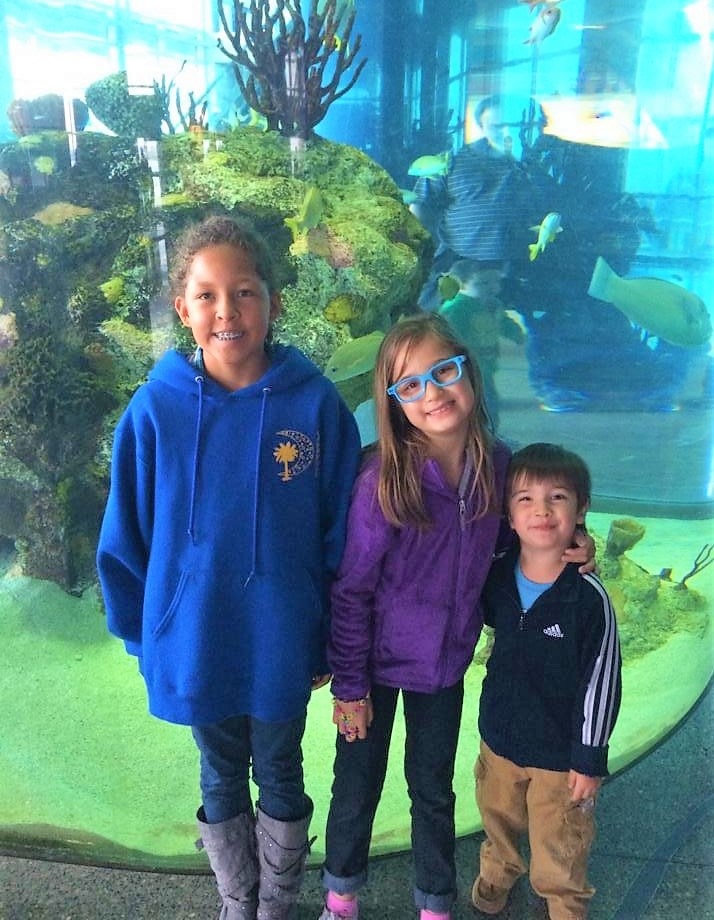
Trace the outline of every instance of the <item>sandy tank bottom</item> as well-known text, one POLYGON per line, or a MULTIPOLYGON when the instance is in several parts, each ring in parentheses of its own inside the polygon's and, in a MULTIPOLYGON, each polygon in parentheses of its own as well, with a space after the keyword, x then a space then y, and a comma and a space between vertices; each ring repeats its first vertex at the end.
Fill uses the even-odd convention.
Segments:
MULTIPOLYGON (((39 854, 79 862, 196 871, 206 870, 205 855, 196 853, 194 816, 198 803, 198 758, 188 729, 156 721, 147 714, 144 687, 133 660, 126 655, 120 642, 107 635, 96 595, 88 591, 82 599, 69 596, 53 585, 18 576, 9 569, 0 580, 0 641, 5 657, 0 675, 0 707, 4 715, 0 757, 0 851, 29 855, 39 854)), ((613 773, 645 754, 682 719, 706 687, 714 669, 714 581, 711 568, 691 579, 690 587, 708 597, 709 626, 704 633, 675 633, 664 645, 633 661, 624 661, 622 711, 612 740, 610 762, 613 773)), ((329 802, 334 741, 329 688, 316 692, 311 703, 304 746, 308 790, 315 802, 311 864, 320 863, 324 853, 324 828, 329 802)), ((627 556, 654 574, 671 567, 675 581, 687 572, 703 544, 711 540, 711 521, 679 521, 641 518, 647 535, 627 556)), ((473 790, 473 766, 478 746, 476 721, 483 666, 475 663, 467 674, 463 726, 456 768, 457 832, 462 835, 481 828, 473 790)), ((380 854, 409 847, 409 809, 402 772, 403 726, 399 718, 394 733, 389 776, 374 828, 373 853, 380 854)), ((614 515, 589 514, 589 529, 604 537, 614 515)))

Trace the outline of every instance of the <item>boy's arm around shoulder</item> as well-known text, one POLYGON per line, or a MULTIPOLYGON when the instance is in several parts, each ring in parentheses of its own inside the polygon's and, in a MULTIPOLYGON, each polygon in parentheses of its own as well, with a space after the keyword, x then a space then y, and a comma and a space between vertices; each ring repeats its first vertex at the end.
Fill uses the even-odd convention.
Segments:
POLYGON ((154 485, 153 472, 141 455, 135 421, 131 412, 127 410, 120 420, 115 432, 111 464, 110 488, 98 542, 96 562, 107 618, 107 626, 110 632, 124 640, 128 653, 140 655, 145 581, 151 535, 151 510, 154 498, 154 485))
POLYGON ((580 637, 579 660, 581 664, 581 677, 573 711, 571 758, 571 769, 591 777, 607 776, 608 745, 619 711, 621 699, 621 662, 619 638, 614 608, 607 592, 597 576, 589 573, 581 576, 583 584, 583 602, 579 614, 582 618, 580 637))

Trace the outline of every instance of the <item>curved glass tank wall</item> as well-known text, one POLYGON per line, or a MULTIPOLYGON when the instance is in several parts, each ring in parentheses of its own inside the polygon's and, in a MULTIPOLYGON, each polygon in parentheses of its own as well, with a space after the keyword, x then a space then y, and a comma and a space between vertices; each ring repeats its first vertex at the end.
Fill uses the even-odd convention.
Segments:
MULTIPOLYGON (((0 709, 0 850, 147 868, 204 869, 193 849, 198 764, 188 730, 149 718, 141 678, 119 642, 106 635, 93 562, 115 420, 157 356, 177 337, 166 289, 166 261, 176 234, 186 223, 216 209, 250 216, 269 237, 281 264, 285 307, 278 336, 303 347, 336 383, 358 418, 365 442, 371 441, 370 372, 379 337, 399 316, 419 309, 440 310, 458 324, 483 366, 498 432, 513 445, 551 439, 581 452, 591 465, 595 491, 589 525, 597 540, 600 566, 618 611, 624 658, 624 703, 610 758, 615 771, 641 756, 686 715, 712 674, 712 396, 711 308, 714 303, 714 139, 711 120, 713 11, 709 0, 573 0, 545 3, 460 0, 316 0, 304 42, 299 36, 294 2, 191 2, 5 0, 0 9, 0 321, 0 709), (491 171, 461 187, 466 218, 444 245, 437 213, 425 202, 464 153, 489 159, 491 171)), ((311 703, 305 749, 309 788, 316 801, 314 860, 320 860, 333 745, 329 690, 311 703)), ((479 647, 470 671, 457 775, 459 833, 479 828, 472 792, 478 697, 485 652, 479 647)), ((408 845, 408 814, 396 734, 392 770, 375 828, 375 853, 408 845)))

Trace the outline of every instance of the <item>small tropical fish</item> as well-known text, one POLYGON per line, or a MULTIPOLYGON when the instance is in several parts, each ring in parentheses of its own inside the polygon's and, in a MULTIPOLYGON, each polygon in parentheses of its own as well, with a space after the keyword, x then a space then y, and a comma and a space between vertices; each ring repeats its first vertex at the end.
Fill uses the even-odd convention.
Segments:
POLYGON ((267 118, 252 107, 244 106, 236 115, 238 124, 244 127, 251 127, 258 128, 264 131, 267 130, 267 118))
POLYGON ((343 382, 371 371, 374 367, 378 350, 385 333, 376 330, 371 333, 348 342, 338 348, 330 357, 325 368, 325 376, 335 383, 343 382))
POLYGON ((462 288, 461 281, 452 274, 446 274, 439 277, 437 284, 437 288, 442 301, 449 301, 456 297, 462 288))
POLYGON ((414 190, 400 188, 399 191, 402 200, 404 204, 409 205, 413 204, 419 200, 419 196, 417 194, 414 190))
POLYGON ((38 172, 44 175, 52 175, 56 169, 56 162, 51 156, 39 156, 33 160, 33 166, 38 172))
POLYGON ((526 44, 539 45, 543 40, 552 34, 561 18, 561 12, 558 7, 546 4, 544 8, 539 12, 531 24, 529 32, 529 38, 522 43, 526 44))
POLYGON ((93 209, 73 204, 73 203, 62 201, 57 201, 49 204, 44 208, 32 215, 32 218, 48 226, 58 226, 68 221, 93 214, 93 209))
POLYGON ((358 318, 363 314, 365 303, 365 299, 358 295, 350 293, 341 293, 332 298, 327 304, 323 312, 326 319, 331 322, 337 324, 346 323, 358 318))
POLYGON ((445 152, 437 155, 425 155, 418 158, 409 166, 408 175, 418 177, 428 178, 447 174, 450 165, 451 157, 451 152, 445 152))
POLYGON ((561 226, 561 215, 557 212, 551 212, 546 215, 541 224, 528 228, 532 231, 538 234, 537 242, 533 244, 529 244, 529 257, 530 261, 534 261, 539 253, 544 251, 548 243, 553 242, 558 234, 564 229, 561 226))
POLYGON ((291 230, 294 242, 300 237, 319 224, 322 218, 324 207, 323 199, 319 190, 316 186, 310 186, 307 191, 297 214, 293 216, 284 218, 285 225, 291 230))
POLYGON ((99 288, 109 304, 114 304, 118 302, 124 292, 124 279, 120 276, 113 276, 105 282, 99 285, 99 288))
POLYGON ((705 304, 697 295, 674 283, 660 279, 640 277, 627 279, 620 277, 602 257, 598 256, 588 290, 589 296, 611 303, 633 323, 645 329, 651 334, 679 347, 695 347, 705 344, 712 336, 712 323, 705 304))

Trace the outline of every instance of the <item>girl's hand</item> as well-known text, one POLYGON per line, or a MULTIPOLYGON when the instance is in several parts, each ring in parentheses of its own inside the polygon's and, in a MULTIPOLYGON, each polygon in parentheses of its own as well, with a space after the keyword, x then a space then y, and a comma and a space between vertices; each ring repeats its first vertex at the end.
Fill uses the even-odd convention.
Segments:
POLYGON ((367 731, 373 720, 373 708, 371 700, 368 696, 359 700, 345 701, 337 699, 333 699, 333 716, 332 720, 347 742, 352 742, 357 739, 366 739, 367 731))
POLYGON ((595 555, 595 544, 592 538, 582 527, 577 527, 575 534, 575 547, 571 547, 565 550, 562 557, 562 561, 568 563, 582 563, 578 570, 580 574, 586 574, 597 570, 595 555))

